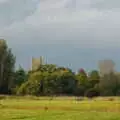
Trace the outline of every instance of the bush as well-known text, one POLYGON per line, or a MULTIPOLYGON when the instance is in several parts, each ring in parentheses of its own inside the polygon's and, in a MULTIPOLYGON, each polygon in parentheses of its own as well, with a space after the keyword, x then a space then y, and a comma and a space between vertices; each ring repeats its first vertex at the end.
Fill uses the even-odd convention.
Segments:
POLYGON ((87 90, 85 94, 86 97, 91 98, 100 96, 100 92, 99 89, 95 88, 90 88, 92 89, 87 90))
POLYGON ((86 92, 86 87, 82 85, 80 85, 76 87, 74 91, 74 95, 77 96, 84 96, 85 90, 86 92))
POLYGON ((39 87, 39 81, 35 80, 33 81, 28 81, 21 85, 17 92, 17 95, 36 95, 40 94, 39 87))
POLYGON ((103 89, 105 90, 101 90, 101 96, 114 96, 114 94, 112 90, 103 89))
POLYGON ((25 95, 26 94, 27 82, 25 82, 25 83, 21 85, 19 89, 17 90, 16 94, 19 95, 25 95))
POLYGON ((11 89, 12 94, 15 95, 16 95, 19 89, 19 86, 15 86, 17 87, 11 89))

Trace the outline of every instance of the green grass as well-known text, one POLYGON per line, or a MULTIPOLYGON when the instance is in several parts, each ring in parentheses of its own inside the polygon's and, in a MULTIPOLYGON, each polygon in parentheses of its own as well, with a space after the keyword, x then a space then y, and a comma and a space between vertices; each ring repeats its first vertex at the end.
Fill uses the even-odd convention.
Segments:
POLYGON ((120 102, 119 98, 115 98, 115 100, 113 101, 106 100, 102 98, 101 98, 94 100, 89 100, 77 101, 73 98, 58 98, 51 100, 41 97, 43 98, 35 98, 35 99, 23 97, 24 98, 17 98, 13 97, 13 98, 8 97, 7 99, 1 100, 0 111, 0 120, 120 120, 120 102))

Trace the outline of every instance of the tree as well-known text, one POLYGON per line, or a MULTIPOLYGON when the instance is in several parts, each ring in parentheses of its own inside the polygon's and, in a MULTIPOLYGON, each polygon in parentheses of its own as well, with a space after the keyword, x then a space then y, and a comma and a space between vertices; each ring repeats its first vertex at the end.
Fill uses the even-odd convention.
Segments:
POLYGON ((84 69, 80 69, 77 75, 76 76, 77 81, 78 79, 78 84, 86 86, 88 85, 88 79, 87 74, 84 69))
POLYGON ((99 83, 100 81, 100 76, 98 71, 96 70, 94 70, 90 72, 89 75, 89 81, 91 85, 92 88, 96 86, 95 85, 99 83))
POLYGON ((15 57, 12 53, 11 49, 10 48, 9 49, 5 40, 0 40, 0 93, 5 94, 9 93, 12 87, 13 83, 13 78, 15 63, 15 57))
POLYGON ((116 96, 118 91, 119 91, 120 87, 120 81, 117 75, 116 75, 112 72, 108 74, 106 74, 102 77, 100 81, 100 85, 99 85, 102 91, 102 95, 112 96, 116 96))
POLYGON ((75 76, 72 72, 68 71, 69 72, 58 73, 59 76, 57 78, 57 93, 65 94, 72 95, 74 93, 76 85, 76 81, 75 76))
POLYGON ((32 72, 30 76, 29 74, 28 80, 23 83, 19 88, 17 92, 18 96, 19 94, 22 95, 27 95, 25 94, 32 95, 39 95, 41 93, 40 88, 41 84, 40 86, 41 80, 45 79, 43 77, 43 73, 39 72, 34 72, 33 74, 32 72))
POLYGON ((20 66, 19 66, 18 70, 15 71, 14 80, 14 84, 15 86, 19 86, 27 80, 27 74, 24 69, 20 66))
MULTIPOLYGON (((57 69, 52 71, 46 68, 44 70, 44 71, 39 70, 35 72, 35 71, 33 72, 29 72, 29 74, 28 81, 27 81, 21 85, 21 86, 18 91, 18 94, 22 94, 39 95, 50 95, 67 94, 72 95, 76 86, 75 85, 75 77, 73 73, 68 70, 64 68, 65 69, 61 68, 57 68, 57 69)), ((46 67, 48 66, 44 66, 46 67)))
POLYGON ((13 78, 14 76, 14 81, 12 91, 12 93, 16 94, 19 88, 22 84, 28 80, 28 74, 20 65, 19 67, 15 72, 13 78))
POLYGON ((91 88, 86 91, 85 96, 89 98, 98 97, 100 94, 100 90, 95 88, 91 88))
POLYGON ((38 69, 36 70, 39 71, 44 72, 48 72, 52 73, 52 72, 56 71, 57 67, 56 65, 52 64, 46 64, 44 65, 40 65, 38 69))
POLYGON ((88 78, 87 74, 84 69, 80 69, 78 72, 77 76, 76 74, 76 79, 77 83, 76 90, 75 94, 83 96, 85 92, 89 87, 90 86, 88 80, 88 78))

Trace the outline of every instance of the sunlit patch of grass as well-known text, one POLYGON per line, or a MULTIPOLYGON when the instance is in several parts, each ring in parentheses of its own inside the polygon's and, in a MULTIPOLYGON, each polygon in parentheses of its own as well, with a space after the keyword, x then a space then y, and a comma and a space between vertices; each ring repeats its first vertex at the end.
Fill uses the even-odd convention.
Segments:
POLYGON ((21 97, 20 99, 16 98, 11 98, 13 99, 8 98, 3 100, 1 105, 0 106, 0 120, 120 120, 120 99, 118 98, 114 100, 109 100, 109 98, 97 98, 93 100, 83 99, 85 100, 79 101, 78 101, 72 98, 71 100, 69 99, 61 99, 63 98, 50 100, 48 98, 46 99, 41 98, 35 99, 25 99, 21 97))

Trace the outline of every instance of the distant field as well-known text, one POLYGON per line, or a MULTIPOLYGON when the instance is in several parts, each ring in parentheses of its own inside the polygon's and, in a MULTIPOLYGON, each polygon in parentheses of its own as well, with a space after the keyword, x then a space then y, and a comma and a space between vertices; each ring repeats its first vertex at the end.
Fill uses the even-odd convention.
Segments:
POLYGON ((1 99, 0 102, 1 102, 0 109, 0 120, 120 120, 120 98, 99 98, 91 100, 87 99, 81 100, 76 100, 75 97, 61 97, 55 98, 43 97, 39 98, 35 97, 8 97, 4 99, 1 99))

